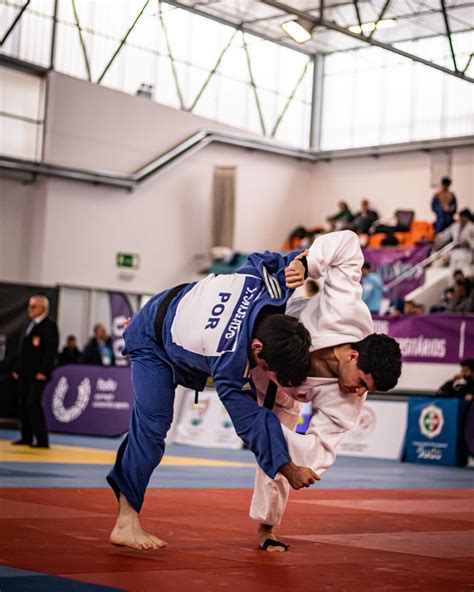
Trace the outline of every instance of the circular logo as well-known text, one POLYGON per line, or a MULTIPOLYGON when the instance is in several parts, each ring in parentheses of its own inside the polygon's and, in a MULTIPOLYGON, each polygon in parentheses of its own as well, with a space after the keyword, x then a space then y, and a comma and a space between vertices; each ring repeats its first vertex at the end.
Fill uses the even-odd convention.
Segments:
POLYGON ((359 418, 358 423, 352 432, 354 437, 360 439, 365 439, 372 433, 375 428, 376 424, 376 415, 374 411, 371 407, 366 404, 362 409, 359 418))
POLYGON ((442 409, 434 405, 430 405, 424 408, 423 408, 420 414, 418 422, 421 434, 431 439, 439 435, 442 431, 444 423, 444 417, 442 409))
POLYGON ((69 423, 79 417, 83 412, 87 406, 90 399, 91 391, 91 386, 89 378, 84 378, 77 388, 77 398, 75 402, 72 406, 66 408, 64 405, 65 396, 69 390, 69 384, 67 378, 63 376, 58 382, 54 391, 52 399, 52 409, 54 417, 61 423, 69 423))

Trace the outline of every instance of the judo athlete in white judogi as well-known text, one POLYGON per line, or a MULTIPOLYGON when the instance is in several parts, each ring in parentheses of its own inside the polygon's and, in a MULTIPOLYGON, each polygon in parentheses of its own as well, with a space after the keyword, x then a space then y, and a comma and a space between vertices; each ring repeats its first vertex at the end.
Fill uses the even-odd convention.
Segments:
MULTIPOLYGON (((319 477, 334 463, 336 456, 335 450, 346 432, 356 425, 368 391, 385 391, 395 386, 401 373, 401 353, 396 341, 384 335, 375 335, 371 314, 362 299, 361 274, 363 258, 357 235, 349 230, 327 234, 316 239, 310 249, 307 259, 309 277, 325 281, 320 294, 317 298, 289 300, 287 314, 295 314, 310 332, 312 341, 311 350, 312 369, 309 377, 302 386, 294 388, 279 387, 273 410, 282 423, 292 460, 298 465, 311 467, 319 477), (301 402, 311 402, 314 413, 305 436, 294 433, 299 416, 301 402)), ((280 474, 271 479, 258 468, 249 516, 260 523, 259 538, 262 546, 267 539, 276 540, 272 528, 280 524, 287 504, 290 486, 287 480, 280 474)), ((262 367, 252 369, 252 378, 256 386, 261 405, 270 380, 262 367)), ((269 546, 269 551, 285 551, 287 546, 283 544, 269 546)))
POLYGON ((199 282, 176 287, 153 297, 134 318, 124 334, 125 344, 124 353, 130 355, 135 402, 132 414, 129 434, 120 446, 115 464, 107 478, 119 501, 119 516, 109 539, 114 544, 140 549, 158 549, 167 543, 141 529, 139 517, 149 479, 164 453, 166 435, 172 420, 174 395, 177 384, 198 390, 203 390, 208 376, 212 377, 214 385, 231 418, 237 432, 250 450, 255 454, 258 464, 271 480, 279 472, 284 474, 294 488, 310 486, 318 477, 309 469, 295 466, 291 460, 279 420, 271 411, 258 406, 250 379, 250 367, 260 365, 272 374, 272 378, 287 386, 302 384, 310 370, 310 335, 301 323, 283 314, 286 303, 293 292, 291 286, 292 262, 304 270, 302 262, 296 263, 303 255, 298 251, 284 256, 268 252, 249 256, 247 263, 233 274, 217 276, 211 275, 199 282))

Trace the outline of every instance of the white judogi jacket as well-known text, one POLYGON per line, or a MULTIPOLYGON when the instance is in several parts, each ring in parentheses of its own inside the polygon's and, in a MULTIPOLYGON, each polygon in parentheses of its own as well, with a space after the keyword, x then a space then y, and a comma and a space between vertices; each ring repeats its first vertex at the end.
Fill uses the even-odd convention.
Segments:
MULTIPOLYGON (((308 299, 303 307, 300 298, 287 304, 287 314, 297 316, 311 333, 313 351, 346 343, 357 342, 374 332, 373 322, 369 311, 362 299, 362 288, 360 282, 363 257, 357 235, 351 231, 340 231, 318 237, 311 246, 307 259, 309 278, 325 280, 319 297, 308 299)), ((335 449, 346 432, 355 426, 366 397, 360 397, 354 394, 343 394, 339 389, 337 379, 309 377, 301 387, 278 389, 274 412, 280 417, 292 460, 297 465, 310 467, 319 475, 325 472, 335 461, 335 449), (297 424, 301 402, 311 401, 314 414, 305 436, 293 432, 297 424)), ((262 523, 276 525, 280 523, 286 507, 289 491, 288 481, 280 474, 273 480, 257 469, 250 516, 262 523)), ((263 401, 269 380, 258 366, 251 373, 256 386, 259 400, 263 401)))

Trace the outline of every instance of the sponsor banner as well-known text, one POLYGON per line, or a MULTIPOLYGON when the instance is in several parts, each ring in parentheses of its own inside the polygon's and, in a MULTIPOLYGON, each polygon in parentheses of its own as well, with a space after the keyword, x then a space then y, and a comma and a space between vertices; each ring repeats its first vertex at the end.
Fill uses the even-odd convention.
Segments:
POLYGON ((375 401, 367 400, 364 404, 357 425, 351 430, 347 432, 338 447, 336 453, 343 456, 353 456, 399 460, 401 459, 404 446, 407 423, 408 405, 406 401, 395 402, 391 401, 375 401))
POLYGON ((460 425, 464 401, 459 399, 431 399, 415 397, 409 399, 409 414, 407 434, 406 460, 412 462, 447 465, 455 465, 460 463, 460 425))
POLYGON ((128 430, 133 400, 133 391, 131 381, 131 371, 127 368, 103 367, 82 365, 58 367, 54 372, 51 380, 46 387, 43 402, 48 429, 53 432, 59 432, 103 436, 116 436, 124 433, 128 430))
MULTIPOLYGON (((373 269, 379 273, 382 278, 384 285, 387 284, 428 257, 430 253, 430 246, 416 246, 408 249, 386 249, 372 248, 368 247, 363 250, 365 261, 370 264, 373 269)), ((401 298, 420 286, 424 281, 424 269, 419 269, 413 276, 394 288, 385 295, 390 298, 401 298)))
POLYGON ((133 316, 133 310, 126 295, 122 293, 109 292, 109 298, 111 314, 111 336, 116 365, 121 367, 130 365, 129 364, 128 360, 122 353, 124 346, 124 340, 123 335, 125 322, 128 318, 133 316))
POLYGON ((185 388, 186 396, 180 410, 180 414, 174 432, 174 443, 198 446, 237 449, 242 448, 242 442, 235 432, 232 422, 225 408, 214 389, 206 388, 199 396, 198 404, 194 403, 195 392, 185 388))
POLYGON ((376 333, 385 333, 393 337, 399 342, 404 362, 443 363, 455 364, 466 358, 474 358, 474 316, 448 315, 437 315, 417 316, 412 315, 397 317, 374 317, 374 324, 376 333))

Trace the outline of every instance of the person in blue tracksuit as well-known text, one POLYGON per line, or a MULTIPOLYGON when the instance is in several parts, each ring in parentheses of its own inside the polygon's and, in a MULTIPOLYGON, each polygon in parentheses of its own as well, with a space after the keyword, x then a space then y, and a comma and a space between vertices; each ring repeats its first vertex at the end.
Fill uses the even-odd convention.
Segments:
POLYGON ((111 543, 139 549, 158 549, 167 543, 142 530, 139 518, 146 488, 153 471, 160 462, 164 452, 166 434, 172 421, 175 386, 180 385, 200 391, 204 388, 208 376, 212 377, 214 385, 233 422, 236 431, 255 456, 260 467, 272 479, 280 471, 295 489, 311 485, 318 478, 312 470, 294 465, 291 460, 279 420, 271 411, 257 405, 253 383, 249 382, 249 367, 259 365, 274 375, 274 379, 281 385, 298 386, 305 380, 310 370, 309 350, 311 341, 308 331, 295 319, 284 315, 285 306, 295 287, 301 284, 305 276, 305 252, 295 251, 285 256, 268 252, 250 255, 246 263, 232 275, 211 275, 198 282, 177 287, 154 296, 134 318, 124 334, 125 346, 124 353, 130 355, 135 402, 128 435, 119 448, 115 464, 107 478, 119 501, 119 514, 110 538, 111 543))
POLYGON ((382 278, 379 273, 371 270, 371 265, 368 263, 364 263, 362 267, 362 275, 361 282, 363 291, 362 294, 362 299, 372 314, 380 314, 381 305, 385 290, 382 278))

